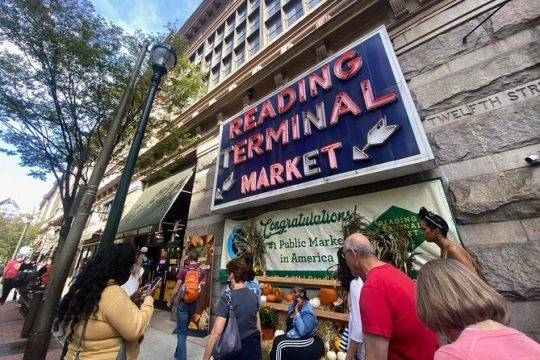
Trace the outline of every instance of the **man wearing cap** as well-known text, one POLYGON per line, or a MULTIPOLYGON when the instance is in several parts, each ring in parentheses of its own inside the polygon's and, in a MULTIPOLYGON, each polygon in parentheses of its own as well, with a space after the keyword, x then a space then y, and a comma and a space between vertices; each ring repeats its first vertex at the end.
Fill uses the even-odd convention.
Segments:
POLYGON ((140 250, 142 262, 142 267, 144 271, 144 272, 141 278, 142 282, 141 286, 145 284, 150 282, 149 278, 151 267, 151 260, 147 257, 148 249, 148 248, 144 246, 140 250))

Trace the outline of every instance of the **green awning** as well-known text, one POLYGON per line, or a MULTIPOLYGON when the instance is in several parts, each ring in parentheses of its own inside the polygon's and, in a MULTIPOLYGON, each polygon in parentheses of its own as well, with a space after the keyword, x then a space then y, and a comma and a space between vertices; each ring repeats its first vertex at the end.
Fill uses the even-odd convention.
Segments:
POLYGON ((149 233, 157 231, 163 219, 186 184, 193 175, 194 168, 189 168, 152 186, 148 187, 126 215, 121 220, 117 231, 116 238, 149 233))

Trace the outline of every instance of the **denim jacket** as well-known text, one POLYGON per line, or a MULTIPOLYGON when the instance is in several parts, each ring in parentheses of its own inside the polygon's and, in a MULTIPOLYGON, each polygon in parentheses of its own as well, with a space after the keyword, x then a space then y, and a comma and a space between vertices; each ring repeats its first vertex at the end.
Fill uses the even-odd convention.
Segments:
POLYGON ((261 291, 259 282, 255 279, 254 279, 251 281, 248 280, 244 282, 244 286, 248 288, 254 292, 257 297, 258 306, 260 307, 261 303, 261 291))
MULTIPOLYGON (((306 301, 303 305, 299 313, 296 314, 293 319, 293 327, 286 334, 288 338, 295 339, 308 338, 314 336, 316 332, 317 322, 317 318, 314 310, 311 304, 306 301)), ((289 317, 294 310, 297 302, 294 302, 289 306, 288 313, 289 317)))

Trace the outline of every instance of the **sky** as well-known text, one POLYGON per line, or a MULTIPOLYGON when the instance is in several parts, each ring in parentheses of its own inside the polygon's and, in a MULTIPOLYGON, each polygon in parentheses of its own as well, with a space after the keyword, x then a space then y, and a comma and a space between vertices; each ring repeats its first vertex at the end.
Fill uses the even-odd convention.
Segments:
MULTIPOLYGON (((112 22, 130 32, 139 29, 146 33, 164 32, 167 23, 178 20, 181 26, 203 1, 201 0, 91 0, 97 13, 112 22)), ((42 181, 28 176, 29 168, 23 168, 19 166, 19 158, 15 156, 6 156, 0 152, 0 201, 10 197, 14 199, 24 213, 31 213, 34 208, 38 208, 43 196, 52 188, 54 178, 50 175, 47 181, 42 181)), ((6 147, 3 143, 0 147, 6 147)))

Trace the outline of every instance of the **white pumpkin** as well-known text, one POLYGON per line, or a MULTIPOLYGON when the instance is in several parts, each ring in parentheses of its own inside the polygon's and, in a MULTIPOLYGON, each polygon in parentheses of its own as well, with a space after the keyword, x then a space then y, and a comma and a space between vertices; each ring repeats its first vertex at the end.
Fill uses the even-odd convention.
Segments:
POLYGON ((266 302, 267 301, 267 297, 264 295, 262 295, 261 298, 261 302, 266 302))
POLYGON ((345 360, 346 358, 346 353, 342 351, 339 351, 337 354, 337 360, 345 360))
POLYGON ((274 334, 274 338, 280 335, 284 335, 286 333, 282 330, 276 330, 274 334))
POLYGON ((335 352, 333 351, 328 351, 326 354, 326 359, 329 360, 336 360, 337 358, 337 356, 335 352))
POLYGON ((321 304, 320 299, 316 297, 314 298, 312 298, 309 302, 312 306, 314 308, 318 308, 321 304))

